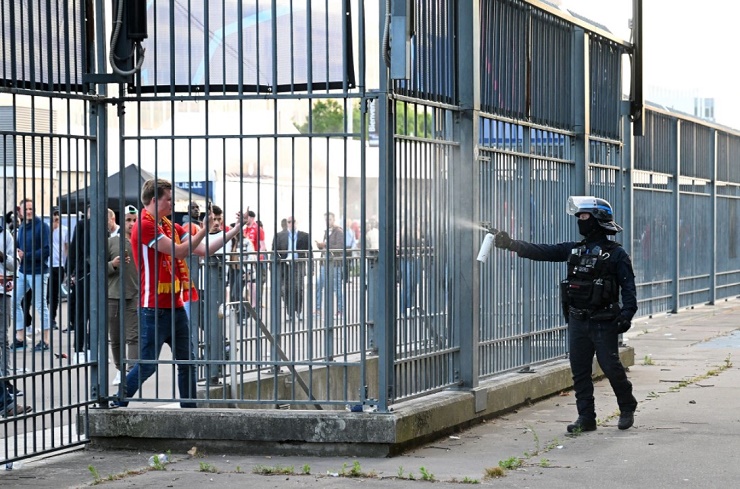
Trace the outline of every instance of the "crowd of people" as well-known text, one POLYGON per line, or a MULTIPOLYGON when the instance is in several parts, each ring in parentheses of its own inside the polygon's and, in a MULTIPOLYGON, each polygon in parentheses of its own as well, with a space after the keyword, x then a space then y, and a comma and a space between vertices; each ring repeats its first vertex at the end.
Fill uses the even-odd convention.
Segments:
MULTIPOLYGON (((248 303, 260 315, 273 251, 279 263, 277 269, 283 311, 288 321, 304 322, 306 281, 311 260, 316 259, 315 315, 322 317, 322 304, 328 316, 344 317, 345 305, 342 285, 347 268, 337 263, 360 247, 361 227, 355 220, 346 231, 337 224, 334 213, 325 214, 325 231, 312 244, 308 232, 301 230, 294 216, 284 217, 268 251, 265 230, 253 209, 238 213, 235 221, 227 225, 221 207, 210 202, 204 214, 197 203, 192 201, 180 225, 173 221, 172 183, 158 178, 144 183, 141 194, 142 208, 127 204, 120 214, 123 227, 118 225, 116 212, 108 208, 105 226, 107 233, 107 336, 116 373, 112 383, 129 399, 156 370, 156 364, 140 361, 157 359, 165 342, 171 348, 175 361, 196 359, 192 337, 190 312, 202 294, 201 266, 206 255, 228 254, 228 300, 248 303)), ((34 202, 25 198, 14 212, 8 212, 0 221, 0 319, 6 332, 0 345, 0 403, 3 417, 32 411, 17 402, 23 394, 9 378, 11 351, 42 352, 62 347, 52 345, 51 332, 58 329, 67 334, 73 351, 71 364, 83 364, 90 361, 90 317, 95 295, 91 285, 91 219, 90 204, 71 230, 62 222, 59 209, 54 207, 49 224, 37 214, 34 202), (8 333, 11 329, 16 332, 12 342, 8 333)), ((183 407, 194 407, 196 395, 196 366, 191 363, 178 363, 178 385, 183 407)), ((366 237, 368 247, 377 246, 377 225, 370 224, 366 237)))

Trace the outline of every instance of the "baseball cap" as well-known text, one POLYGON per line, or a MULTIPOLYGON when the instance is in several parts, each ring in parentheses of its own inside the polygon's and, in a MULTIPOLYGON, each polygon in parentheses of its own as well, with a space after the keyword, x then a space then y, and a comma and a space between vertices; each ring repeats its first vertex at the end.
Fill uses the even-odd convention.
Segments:
POLYGON ((124 213, 127 214, 138 214, 138 210, 132 205, 127 205, 124 209, 124 213))

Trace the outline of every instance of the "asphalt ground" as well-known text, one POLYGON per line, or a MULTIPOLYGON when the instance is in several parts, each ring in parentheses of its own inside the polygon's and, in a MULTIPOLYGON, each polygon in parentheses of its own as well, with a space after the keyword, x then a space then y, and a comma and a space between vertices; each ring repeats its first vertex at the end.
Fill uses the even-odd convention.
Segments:
POLYGON ((393 458, 293 457, 234 456, 227 453, 204 453, 196 450, 193 454, 171 453, 170 462, 156 470, 147 465, 152 452, 101 451, 86 449, 24 462, 20 468, 0 472, 0 487, 44 488, 85 487, 96 484, 114 488, 176 487, 339 488, 362 486, 376 488, 424 487, 433 478, 435 487, 457 487, 467 482, 485 486, 527 488, 718 488, 737 487, 740 476, 740 354, 740 301, 736 300, 637 320, 624 340, 635 349, 635 365, 628 370, 639 404, 633 429, 618 431, 616 402, 607 380, 596 382, 596 396, 598 431, 574 435, 566 433, 566 425, 576 418, 575 402, 572 391, 563 392, 451 436, 447 436, 393 458))

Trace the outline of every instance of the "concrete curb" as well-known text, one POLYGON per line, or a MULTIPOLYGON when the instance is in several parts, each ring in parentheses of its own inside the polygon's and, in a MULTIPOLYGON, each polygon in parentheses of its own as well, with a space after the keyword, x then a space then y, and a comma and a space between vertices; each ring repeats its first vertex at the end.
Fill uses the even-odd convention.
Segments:
MULTIPOLYGON (((409 448, 514 409, 522 405, 548 397, 573 387, 568 361, 563 360, 537 367, 533 372, 505 374, 485 381, 473 390, 448 390, 395 405, 391 413, 354 413, 342 411, 236 409, 212 409, 172 410, 123 408, 94 410, 89 411, 89 437, 93 447, 110 449, 187 450, 193 445, 212 450, 228 449, 231 453, 247 455, 256 454, 384 457, 397 454, 409 448)), ((625 346, 619 351, 624 366, 634 365, 634 349, 625 346)), ((603 375, 594 361, 595 378, 603 375)))

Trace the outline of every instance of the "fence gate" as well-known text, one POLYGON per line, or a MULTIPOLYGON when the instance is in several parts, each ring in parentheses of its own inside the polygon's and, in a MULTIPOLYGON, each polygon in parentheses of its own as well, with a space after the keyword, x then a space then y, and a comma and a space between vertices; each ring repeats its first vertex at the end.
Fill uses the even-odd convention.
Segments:
MULTIPOLYGON (((0 336, 0 444, 0 462, 9 463, 86 443, 85 413, 97 399, 97 337, 90 335, 86 322, 91 300, 82 290, 100 290, 98 278, 87 274, 103 241, 74 238, 84 229, 86 202, 97 212, 99 195, 92 184, 99 174, 99 140, 105 111, 98 111, 104 95, 87 82, 87 74, 95 72, 92 47, 93 34, 102 27, 91 20, 85 25, 86 13, 92 13, 90 1, 74 0, 39 2, 24 0, 0 0, 0 168, 3 183, 0 250, 5 254, 1 267, 4 288, 0 293, 0 322, 4 331, 0 336)), ((103 236, 104 225, 89 226, 89 236, 103 236)))

